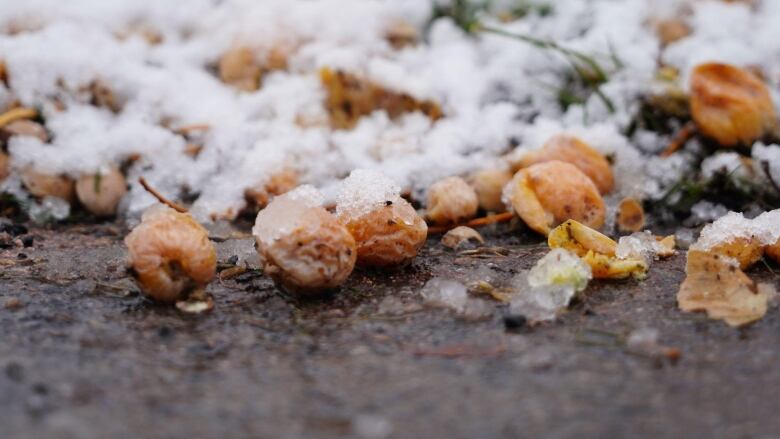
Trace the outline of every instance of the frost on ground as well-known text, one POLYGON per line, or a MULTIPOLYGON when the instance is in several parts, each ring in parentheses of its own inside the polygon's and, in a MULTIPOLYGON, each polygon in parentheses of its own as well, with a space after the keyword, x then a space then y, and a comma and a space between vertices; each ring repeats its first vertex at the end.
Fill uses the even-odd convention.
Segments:
MULTIPOLYGON (((301 182, 316 185, 333 201, 340 180, 355 168, 378 169, 419 199, 432 181, 492 165, 513 148, 536 149, 557 133, 574 134, 613 160, 616 183, 615 197, 659 198, 692 167, 688 155, 644 158, 663 149, 670 136, 644 127, 629 130, 642 97, 658 90, 657 60, 680 70, 679 86, 685 89, 689 72, 698 62, 715 60, 753 66, 763 71, 777 103, 780 68, 773 55, 780 50, 778 30, 779 2, 765 1, 752 8, 747 2, 612 0, 550 2, 549 13, 534 12, 506 23, 485 16, 485 23, 550 40, 593 56, 609 73, 598 94, 571 101, 564 92, 571 86, 571 68, 560 54, 492 34, 468 35, 448 17, 432 20, 433 0, 194 1, 120 0, 110 2, 31 0, 0 5, 0 57, 8 77, 0 89, 0 107, 6 108, 14 102, 39 109, 52 139, 17 136, 8 145, 13 175, 3 183, 5 189, 25 201, 18 174, 28 166, 47 173, 65 173, 74 178, 124 164, 131 187, 120 208, 124 216, 136 216, 155 201, 135 182, 142 174, 156 188, 170 197, 194 200, 191 210, 200 219, 235 216, 245 205, 244 191, 266 184, 279 169, 290 167, 299 173, 301 182), (352 130, 333 129, 329 126, 325 90, 318 75, 322 68, 341 69, 394 92, 439 104, 444 116, 434 121, 417 111, 392 117, 380 109, 360 118, 352 130), (230 51, 260 61, 251 69, 260 88, 241 90, 219 81, 222 56, 230 51), (691 34, 662 48, 653 23, 675 17, 688 8, 691 34)), ((768 162, 769 174, 778 179, 778 146, 755 146, 754 163, 768 162)), ((714 164, 733 169, 728 155, 714 164)))

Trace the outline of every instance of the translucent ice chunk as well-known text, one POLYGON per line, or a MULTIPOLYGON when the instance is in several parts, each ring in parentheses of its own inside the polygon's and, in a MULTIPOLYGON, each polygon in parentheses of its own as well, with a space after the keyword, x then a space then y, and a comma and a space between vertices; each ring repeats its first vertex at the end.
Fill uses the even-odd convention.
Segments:
POLYGON ((466 286, 457 281, 440 278, 433 278, 427 282, 421 291, 421 293, 426 303, 433 306, 449 308, 459 313, 464 312, 468 301, 468 295, 466 286))
POLYGON ((557 248, 552 250, 535 264, 528 273, 528 282, 531 287, 538 287, 560 285, 570 285, 578 292, 584 290, 588 283, 592 279, 592 275, 590 267, 574 254, 564 249, 557 248))
POLYGON ((559 311, 567 307, 576 293, 585 289, 592 276, 591 268, 574 254, 566 250, 560 249, 554 249, 539 261, 528 273, 521 273, 512 280, 512 285, 516 293, 512 298, 510 304, 510 312, 523 315, 530 321, 535 322, 554 320, 559 311))
POLYGON ((342 183, 337 198, 337 205, 336 212, 338 216, 349 220, 357 218, 398 199, 400 195, 400 186, 380 172, 369 170, 359 169, 353 171, 342 183))
POLYGON ((628 236, 624 236, 619 239, 616 251, 616 256, 620 259, 637 259, 644 260, 647 264, 658 258, 658 254, 662 253, 666 250, 662 244, 648 231, 634 233, 628 236))

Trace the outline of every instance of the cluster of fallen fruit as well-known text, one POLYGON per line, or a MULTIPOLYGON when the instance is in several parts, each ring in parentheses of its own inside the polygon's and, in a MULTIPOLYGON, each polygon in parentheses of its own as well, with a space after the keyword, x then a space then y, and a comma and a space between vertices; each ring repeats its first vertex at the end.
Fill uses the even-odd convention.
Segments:
MULTIPOLYGON (((613 178, 608 160, 581 140, 563 134, 550 139, 543 149, 508 158, 507 168, 484 170, 466 179, 451 176, 429 187, 426 216, 437 228, 452 229, 443 240, 452 244, 479 234, 458 224, 485 224, 516 215, 532 229, 546 236, 552 251, 524 276, 524 285, 511 305, 534 321, 551 319, 592 279, 645 278, 652 260, 675 254, 675 236, 659 237, 640 231, 644 225, 642 206, 635 200, 623 200, 617 217, 620 230, 635 232, 616 241, 597 231, 605 223, 606 211, 602 194, 613 190, 613 178), (490 212, 512 211, 469 222, 480 209, 490 212)), ((276 197, 258 214, 253 232, 264 271, 284 289, 297 295, 310 295, 337 288, 348 278, 356 265, 382 267, 403 265, 413 259, 427 238, 428 224, 402 195, 398 186, 376 171, 356 170, 344 182, 333 213, 325 208, 318 190, 306 185, 276 197)), ((780 209, 749 220, 732 213, 704 229, 698 242, 688 250, 687 276, 678 293, 679 308, 688 311, 702 311, 735 327, 762 318, 774 289, 769 285, 757 285, 742 272, 765 254, 780 263, 780 209)), ((155 207, 144 215, 142 223, 126 237, 132 269, 146 296, 168 304, 190 298, 203 299, 203 289, 216 273, 216 253, 205 229, 188 214, 165 207, 155 207)), ((773 106, 765 85, 749 72, 722 64, 705 64, 693 71, 691 110, 700 133, 727 148, 750 143, 776 129, 773 106)))

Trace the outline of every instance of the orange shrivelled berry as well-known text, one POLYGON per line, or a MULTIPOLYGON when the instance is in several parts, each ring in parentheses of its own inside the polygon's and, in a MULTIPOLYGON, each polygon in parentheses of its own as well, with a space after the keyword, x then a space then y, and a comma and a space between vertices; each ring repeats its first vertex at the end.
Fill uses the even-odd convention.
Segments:
POLYGON ((214 277, 216 270, 216 250, 209 240, 207 230, 186 213, 181 213, 164 206, 155 206, 144 213, 141 223, 132 230, 124 240, 128 249, 132 271, 144 295, 158 302, 169 303, 187 299, 191 294, 202 290, 214 277))
POLYGON ((575 166, 592 180, 602 194, 611 192, 614 187, 614 179, 610 164, 603 154, 576 137, 568 135, 556 135, 549 139, 541 149, 529 152, 521 157, 517 167, 523 168, 536 164, 556 160, 569 163, 575 166))
POLYGON ((518 215, 532 229, 547 236, 551 229, 569 219, 573 219, 591 228, 598 229, 604 224, 606 212, 604 201, 593 181, 589 178, 574 165, 560 161, 550 161, 530 166, 517 172, 505 189, 504 197, 518 215))
POLYGON ((746 70, 735 66, 719 63, 704 63, 694 69, 690 78, 691 96, 690 103, 693 120, 702 134, 714 140, 724 147, 733 147, 751 144, 755 141, 774 132, 777 126, 776 114, 768 88, 760 78, 746 70))

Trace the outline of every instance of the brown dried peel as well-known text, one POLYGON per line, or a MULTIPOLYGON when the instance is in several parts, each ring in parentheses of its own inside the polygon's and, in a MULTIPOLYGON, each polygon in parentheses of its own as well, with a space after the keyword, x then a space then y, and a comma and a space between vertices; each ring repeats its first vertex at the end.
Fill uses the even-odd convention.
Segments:
POLYGON ((739 268, 735 260, 714 253, 697 250, 690 250, 687 256, 686 272, 687 276, 677 295, 677 301, 680 309, 688 312, 705 311, 710 318, 723 320, 732 327, 741 326, 758 320, 764 316, 767 310, 768 294, 765 288, 760 288, 743 272, 739 268))
POLYGON ((609 237, 574 220, 568 220, 550 232, 548 236, 548 245, 552 248, 563 248, 576 254, 591 267, 594 278, 605 279, 622 279, 630 277, 641 279, 645 278, 648 268, 647 263, 643 260, 633 258, 621 259, 617 258, 615 254, 617 247, 617 243, 609 237))

